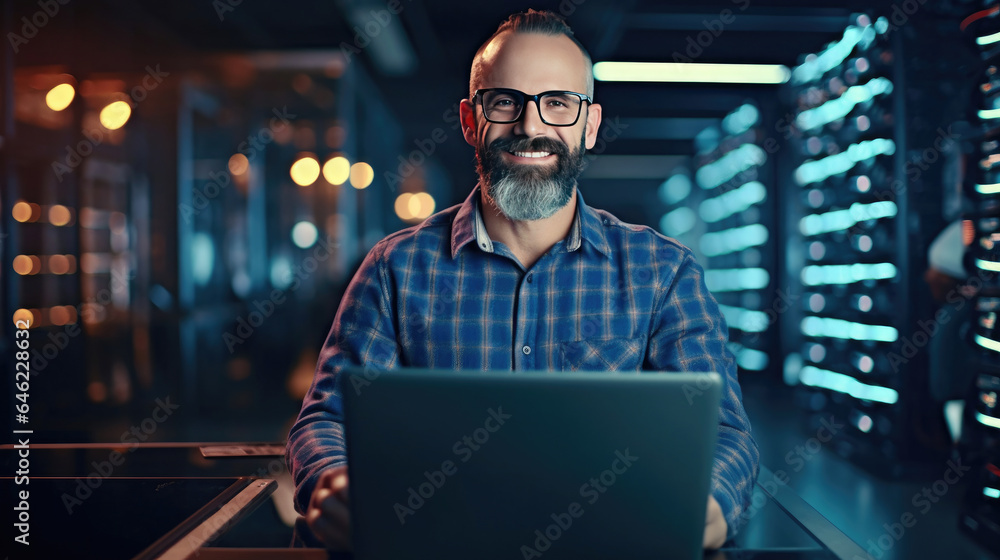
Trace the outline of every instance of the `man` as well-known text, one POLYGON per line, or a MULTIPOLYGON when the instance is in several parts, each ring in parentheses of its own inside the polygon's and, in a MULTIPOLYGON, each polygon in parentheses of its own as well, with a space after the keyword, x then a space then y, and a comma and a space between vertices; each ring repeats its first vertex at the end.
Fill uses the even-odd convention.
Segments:
POLYGON ((480 183, 463 204, 444 210, 417 226, 392 234, 373 248, 347 291, 319 361, 317 375, 289 438, 289 461, 296 483, 296 505, 315 535, 331 549, 350 549, 349 495, 342 427, 342 405, 334 380, 344 366, 362 364, 379 370, 405 366, 449 369, 718 371, 724 378, 719 434, 704 540, 705 548, 717 548, 737 530, 737 520, 748 503, 758 467, 758 453, 742 404, 733 357, 726 348, 727 330, 716 303, 705 287, 702 271, 688 249, 646 227, 623 223, 608 213, 586 207, 576 187, 587 149, 594 147, 603 109, 593 102, 592 60, 564 22, 552 13, 531 11, 511 16, 477 52, 472 67, 469 98, 459 105, 464 137, 476 150, 480 183))

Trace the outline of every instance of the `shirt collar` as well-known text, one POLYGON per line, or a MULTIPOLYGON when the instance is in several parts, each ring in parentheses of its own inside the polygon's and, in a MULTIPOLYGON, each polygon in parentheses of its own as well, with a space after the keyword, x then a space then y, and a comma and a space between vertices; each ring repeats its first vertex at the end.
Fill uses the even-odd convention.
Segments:
MULTIPOLYGON (((488 234, 481 212, 481 186, 477 185, 460 207, 454 218, 451 239, 451 254, 454 259, 460 250, 466 245, 473 241, 482 251, 490 253, 494 252, 493 244, 488 234)), ((575 251, 581 247, 582 241, 586 241, 604 255, 610 257, 610 248, 604 230, 607 220, 600 217, 596 211, 585 204, 581 192, 577 188, 577 206, 575 216, 566 243, 566 252, 575 251)))

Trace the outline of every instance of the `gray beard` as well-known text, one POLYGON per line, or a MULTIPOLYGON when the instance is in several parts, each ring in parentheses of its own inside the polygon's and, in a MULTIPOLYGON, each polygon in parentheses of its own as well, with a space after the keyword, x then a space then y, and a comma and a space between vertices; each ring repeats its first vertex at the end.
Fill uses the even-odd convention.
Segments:
POLYGON ((510 219, 516 221, 530 221, 548 218, 568 204, 575 189, 575 181, 563 183, 553 178, 517 178, 514 173, 508 173, 498 181, 488 183, 487 193, 499 211, 510 219))
POLYGON ((516 221, 534 221, 550 217, 569 203, 577 185, 577 179, 586 165, 585 128, 576 152, 569 152, 563 144, 543 146, 545 150, 557 154, 558 158, 554 166, 537 167, 533 165, 507 165, 498 153, 507 147, 501 143, 488 153, 477 152, 478 170, 481 182, 486 188, 486 193, 497 210, 510 219, 516 221))

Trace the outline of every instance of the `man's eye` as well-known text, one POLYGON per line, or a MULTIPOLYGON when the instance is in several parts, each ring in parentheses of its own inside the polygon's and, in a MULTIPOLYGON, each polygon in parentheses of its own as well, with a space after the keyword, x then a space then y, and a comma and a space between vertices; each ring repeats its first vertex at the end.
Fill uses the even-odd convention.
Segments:
POLYGON ((509 98, 501 98, 493 101, 492 106, 497 107, 509 107, 514 105, 514 101, 509 98))

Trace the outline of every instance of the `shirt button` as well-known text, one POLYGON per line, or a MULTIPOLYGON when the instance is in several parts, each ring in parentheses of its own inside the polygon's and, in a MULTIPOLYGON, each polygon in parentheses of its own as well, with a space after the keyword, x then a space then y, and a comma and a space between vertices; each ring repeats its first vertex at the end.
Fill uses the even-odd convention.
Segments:
POLYGON ((528 283, 532 283, 533 275, 534 274, 529 273, 526 279, 528 283))
POLYGON ((525 344, 522 348, 522 350, 523 354, 528 355, 531 353, 531 349, 530 346, 526 345, 525 344))

